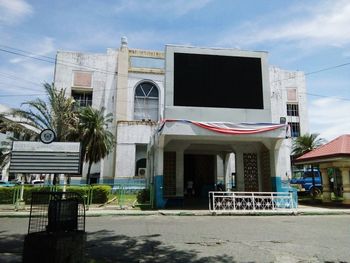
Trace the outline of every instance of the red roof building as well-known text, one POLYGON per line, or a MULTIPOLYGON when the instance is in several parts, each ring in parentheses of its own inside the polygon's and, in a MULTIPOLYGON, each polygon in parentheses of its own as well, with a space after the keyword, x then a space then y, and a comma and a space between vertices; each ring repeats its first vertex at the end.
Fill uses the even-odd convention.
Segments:
POLYGON ((350 158, 350 134, 346 134, 338 137, 337 138, 322 146, 301 156, 294 161, 298 164, 308 163, 312 163, 313 160, 318 163, 323 162, 338 160, 344 158, 350 158))
POLYGON ((308 164, 319 165, 320 170, 322 175, 323 187, 323 201, 327 202, 331 201, 331 195, 329 183, 328 168, 334 168, 338 170, 342 178, 342 185, 341 187, 342 191, 343 203, 350 204, 350 134, 346 134, 338 137, 337 138, 322 146, 299 157, 295 161, 296 164, 308 164))

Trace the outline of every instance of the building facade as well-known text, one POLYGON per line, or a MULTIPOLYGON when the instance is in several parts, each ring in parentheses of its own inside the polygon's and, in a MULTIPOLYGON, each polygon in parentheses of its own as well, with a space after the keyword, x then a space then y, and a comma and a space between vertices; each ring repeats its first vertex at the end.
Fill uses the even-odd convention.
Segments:
POLYGON ((235 136, 217 134, 189 123, 168 122, 163 120, 185 120, 201 122, 289 124, 291 137, 296 137, 308 131, 308 124, 305 77, 303 72, 284 70, 268 65, 266 52, 257 52, 228 49, 200 48, 173 46, 166 46, 165 51, 155 51, 132 49, 128 48, 127 38, 122 38, 120 49, 108 49, 106 54, 96 54, 62 51, 57 53, 54 81, 56 88, 65 88, 68 96, 73 96, 80 106, 90 105, 97 108, 103 107, 114 115, 115 120, 111 129, 116 135, 116 146, 111 154, 92 169, 96 182, 112 184, 124 179, 138 178, 162 176, 162 183, 165 187, 163 195, 177 197, 186 196, 186 181, 193 180, 198 192, 202 192, 211 185, 224 184, 226 188, 234 188, 238 190, 279 190, 273 187, 276 183, 271 178, 288 179, 291 175, 290 161, 291 139, 287 139, 283 128, 255 135, 235 136), (178 69, 195 66, 192 62, 208 59, 215 67, 198 75, 206 76, 217 70, 212 87, 194 92, 186 83, 191 81, 192 75, 178 69), (251 82, 249 73, 237 86, 239 96, 229 92, 228 99, 219 95, 229 89, 220 91, 219 87, 225 86, 231 74, 236 71, 242 76, 251 71, 259 75, 258 81, 260 89, 250 91, 246 86, 256 85, 254 81, 247 85, 243 81, 251 82), (248 169, 255 169, 258 176, 252 184, 253 188, 248 187, 248 169), (200 173, 206 170, 211 171, 200 178, 193 178, 186 173, 200 173), (247 168, 242 164, 252 162, 253 168, 247 168), (247 65, 245 70, 240 69, 240 63, 247 65), (197 183, 206 180, 207 184, 197 183), (188 77, 185 81, 181 74, 188 77), (198 166, 189 164, 200 163, 198 166))

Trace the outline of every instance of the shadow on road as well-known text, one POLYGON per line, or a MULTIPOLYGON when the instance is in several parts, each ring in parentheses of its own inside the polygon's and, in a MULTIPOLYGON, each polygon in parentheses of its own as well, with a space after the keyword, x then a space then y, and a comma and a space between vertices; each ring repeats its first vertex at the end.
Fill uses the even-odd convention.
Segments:
MULTIPOLYGON (((198 255, 199 253, 194 250, 179 250, 171 246, 163 244, 159 241, 154 239, 160 235, 152 235, 133 237, 122 235, 115 235, 114 231, 101 230, 96 232, 89 232, 86 249, 87 259, 87 263, 118 262, 129 262, 148 263, 152 262, 159 263, 178 262, 201 263, 219 262, 228 263, 234 262, 234 259, 230 256, 225 255, 199 258, 198 255)), ((24 238, 24 235, 16 234, 7 234, 6 231, 0 231, 0 262, 21 262, 24 238)))
POLYGON ((113 235, 116 233, 112 231, 101 230, 103 231, 91 232, 88 235, 87 250, 87 257, 93 262, 157 262, 188 262, 193 263, 216 262, 231 263, 235 260, 230 256, 225 255, 209 257, 198 258, 198 252, 191 250, 184 251, 182 250, 178 250, 171 246, 163 244, 159 241, 153 239, 160 235, 152 235, 133 237, 122 235, 113 235))
POLYGON ((22 260, 22 254, 24 238, 24 235, 17 234, 13 234, 11 235, 6 233, 8 232, 5 231, 0 231, 0 262, 6 263, 9 262, 21 262, 22 260))

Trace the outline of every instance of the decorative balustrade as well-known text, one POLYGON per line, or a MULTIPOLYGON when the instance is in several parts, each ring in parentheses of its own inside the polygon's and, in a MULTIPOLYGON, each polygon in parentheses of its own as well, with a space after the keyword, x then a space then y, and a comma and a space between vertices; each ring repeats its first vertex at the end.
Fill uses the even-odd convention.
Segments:
POLYGON ((292 213, 296 212, 297 207, 297 203, 293 198, 293 194, 289 192, 209 192, 209 211, 215 213, 276 213, 285 212, 292 213))

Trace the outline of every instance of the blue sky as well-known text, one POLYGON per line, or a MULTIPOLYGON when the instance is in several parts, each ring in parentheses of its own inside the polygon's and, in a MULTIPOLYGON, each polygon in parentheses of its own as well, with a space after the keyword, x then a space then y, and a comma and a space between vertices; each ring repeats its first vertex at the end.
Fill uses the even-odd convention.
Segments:
MULTIPOLYGON (((38 97, 44 92, 39 84, 45 81, 51 82, 53 78, 54 64, 50 62, 57 50, 71 50, 91 52, 105 52, 107 48, 119 48, 121 36, 128 36, 129 47, 133 48, 163 50, 165 44, 176 44, 213 47, 238 48, 248 50, 263 50, 269 52, 269 63, 288 70, 300 70, 308 73, 334 66, 350 63, 350 0, 310 0, 306 1, 294 0, 283 1, 279 0, 159 0, 92 1, 44 0, 0 0, 0 103, 12 107, 18 107, 22 101, 38 97), (23 50, 42 57, 46 62, 9 53, 3 50, 29 55, 15 49, 23 50)), ((317 73, 307 75, 308 105, 311 132, 318 132, 323 137, 330 140, 341 134, 350 133, 350 64, 317 73)))

